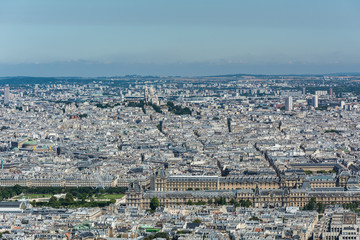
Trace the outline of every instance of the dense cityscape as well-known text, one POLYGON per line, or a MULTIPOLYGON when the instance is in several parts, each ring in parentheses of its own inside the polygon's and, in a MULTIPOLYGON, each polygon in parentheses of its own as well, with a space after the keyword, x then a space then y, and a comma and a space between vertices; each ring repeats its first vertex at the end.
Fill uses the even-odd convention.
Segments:
POLYGON ((161 77, 132 75, 121 77, 83 78, 44 78, 18 77, 0 78, 0 94, 3 98, 0 107, 0 215, 0 233, 3 239, 211 239, 360 239, 360 224, 358 218, 360 204, 359 163, 360 145, 360 74, 314 75, 249 75, 239 74, 202 77, 161 77))

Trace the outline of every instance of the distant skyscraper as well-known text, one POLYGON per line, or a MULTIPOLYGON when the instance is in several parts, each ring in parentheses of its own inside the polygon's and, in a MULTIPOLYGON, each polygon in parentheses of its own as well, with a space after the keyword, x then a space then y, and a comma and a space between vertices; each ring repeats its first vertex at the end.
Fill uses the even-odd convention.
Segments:
POLYGON ((58 156, 59 155, 61 154, 61 148, 59 147, 57 147, 56 151, 58 156))
POLYGON ((5 105, 9 104, 10 98, 10 92, 9 85, 6 85, 4 89, 4 103, 5 105))
POLYGON ((333 94, 333 90, 334 89, 330 88, 329 93, 330 96, 334 95, 333 94))
POLYGON ((231 132, 231 118, 227 118, 228 131, 231 132))
POLYGON ((305 95, 306 95, 306 87, 303 87, 302 94, 305 95))
POLYGON ((319 107, 318 106, 318 95, 314 95, 312 99, 312 106, 315 108, 319 107))
POLYGON ((340 101, 340 108, 343 109, 344 109, 345 105, 345 101, 340 101))
POLYGON ((293 98, 290 96, 288 96, 285 100, 285 110, 287 111, 291 111, 293 108, 293 98))

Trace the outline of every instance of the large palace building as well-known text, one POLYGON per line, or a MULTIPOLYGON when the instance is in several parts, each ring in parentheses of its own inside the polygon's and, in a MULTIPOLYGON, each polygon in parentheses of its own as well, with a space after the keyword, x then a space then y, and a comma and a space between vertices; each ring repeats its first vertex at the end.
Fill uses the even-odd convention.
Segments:
POLYGON ((356 201, 360 201, 360 190, 357 178, 351 177, 350 173, 344 172, 337 176, 333 175, 319 175, 300 178, 284 177, 280 179, 276 177, 263 176, 255 177, 231 177, 209 176, 168 176, 164 170, 159 170, 154 175, 151 181, 149 190, 145 190, 138 182, 131 183, 128 189, 126 203, 130 206, 136 206, 142 208, 149 208, 150 200, 155 197, 159 199, 161 205, 166 206, 171 206, 188 203, 190 201, 194 203, 212 201, 223 197, 227 202, 232 199, 239 200, 250 200, 253 207, 275 207, 280 206, 285 207, 289 206, 304 207, 313 197, 318 202, 325 204, 339 204, 350 203, 356 201))

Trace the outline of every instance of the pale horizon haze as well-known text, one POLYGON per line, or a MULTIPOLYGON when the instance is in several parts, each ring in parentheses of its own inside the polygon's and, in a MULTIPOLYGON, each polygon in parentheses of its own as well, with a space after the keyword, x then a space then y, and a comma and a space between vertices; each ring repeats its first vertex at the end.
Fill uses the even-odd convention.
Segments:
POLYGON ((91 0, 63 1, 40 0, 1 0, 0 8, 0 77, 14 76, 108 76, 133 74, 146 75, 177 75, 190 76, 243 73, 254 74, 303 74, 351 72, 360 72, 360 13, 360 1, 354 0, 335 1, 331 0, 303 1, 275 0, 198 0, 194 1, 138 0, 111 0, 99 1, 91 0))

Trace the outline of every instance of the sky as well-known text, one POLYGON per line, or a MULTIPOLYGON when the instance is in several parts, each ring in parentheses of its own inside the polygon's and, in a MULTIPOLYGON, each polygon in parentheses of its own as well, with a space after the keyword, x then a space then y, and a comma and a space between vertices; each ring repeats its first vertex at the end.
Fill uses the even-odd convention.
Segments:
POLYGON ((192 76, 241 73, 258 74, 284 74, 360 72, 360 0, 270 0, 184 0, 180 1, 158 0, 25 0, 0 0, 0 77, 9 76, 118 76, 130 74, 149 75, 175 75, 192 76))

